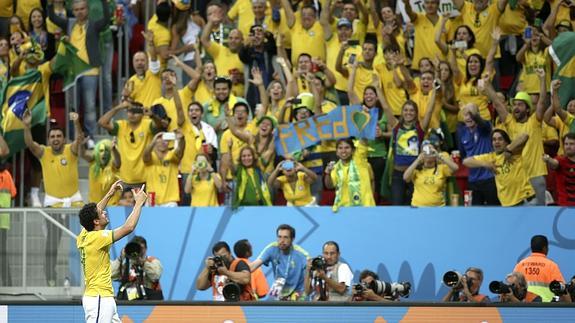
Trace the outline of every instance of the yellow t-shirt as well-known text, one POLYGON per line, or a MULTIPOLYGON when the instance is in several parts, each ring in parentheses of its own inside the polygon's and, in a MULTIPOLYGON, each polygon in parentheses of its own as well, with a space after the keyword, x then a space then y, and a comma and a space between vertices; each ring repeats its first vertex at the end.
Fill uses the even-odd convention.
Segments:
MULTIPOLYGON (((154 101, 151 105, 160 104, 164 106, 167 115, 171 120, 168 127, 168 131, 172 131, 178 128, 177 119, 177 111, 175 101, 173 97, 169 99, 162 96, 154 101)), ((182 103, 182 108, 184 112, 184 116, 188 115, 187 114, 187 109, 188 105, 192 102, 193 93, 188 86, 184 86, 182 89, 178 90, 179 95, 182 103)))
MULTIPOLYGON (((431 98, 431 92, 426 95, 418 88, 414 94, 411 94, 411 99, 418 105, 419 122, 423 122, 425 115, 427 111, 428 105, 431 98)), ((441 119, 441 103, 440 99, 436 96, 435 105, 428 128, 431 129, 439 128, 441 119)))
MULTIPOLYGON (((24 1, 18 1, 17 4, 15 15, 21 17, 26 29, 30 29, 29 21, 29 17, 31 12, 34 8, 42 8, 42 5, 41 0, 28 0, 24 1)), ((7 17, 11 17, 11 13, 7 16, 7 17)))
POLYGON ((524 11, 518 6, 514 11, 509 4, 507 4, 504 11, 501 16, 499 22, 499 26, 504 36, 505 35, 521 35, 528 24, 525 15, 524 11))
POLYGON ((448 177, 452 175, 451 169, 446 164, 440 164, 435 168, 427 168, 417 169, 414 173, 414 191, 411 204, 413 206, 421 207, 440 206, 445 206, 445 196, 446 184, 448 177))
POLYGON ((536 53, 528 49, 525 53, 525 60, 520 77, 520 82, 522 87, 522 91, 528 92, 530 94, 539 94, 539 78, 536 73, 536 68, 543 68, 546 73, 546 84, 545 88, 548 89, 549 87, 551 75, 551 66, 548 53, 548 49, 546 47, 545 50, 541 50, 536 53))
POLYGON ((114 123, 114 128, 109 134, 116 136, 118 141, 118 149, 122 159, 119 174, 121 180, 129 184, 142 183, 146 181, 145 172, 145 166, 143 160, 143 153, 146 146, 153 139, 152 126, 152 120, 144 118, 136 129, 132 130, 129 125, 127 120, 119 120, 114 123))
MULTIPOLYGON (((368 86, 372 84, 373 80, 373 76, 378 74, 376 70, 372 68, 372 69, 365 68, 361 63, 356 70, 354 85, 354 91, 360 101, 363 99, 364 89, 368 86)), ((349 67, 349 72, 351 76, 351 67, 349 67)))
POLYGON ((184 135, 185 144, 186 143, 183 156, 180 163, 180 172, 183 174, 190 174, 192 166, 199 151, 201 151, 202 142, 205 138, 202 131, 199 130, 189 121, 187 113, 186 115, 186 120, 183 125, 181 130, 184 135))
MULTIPOLYGON (((13 74, 10 76, 20 76, 26 73, 27 65, 25 61, 23 61, 20 65, 18 71, 17 70, 17 75, 13 75, 13 74)), ((18 55, 14 50, 14 49, 11 48, 9 51, 9 60, 10 62, 14 62, 17 59, 18 55)))
POLYGON ((293 65, 297 67, 297 60, 300 54, 305 53, 309 54, 311 57, 316 58, 318 57, 325 62, 326 56, 324 33, 323 29, 317 20, 311 28, 307 30, 302 27, 300 18, 296 17, 296 21, 290 30, 292 39, 292 49, 291 60, 293 65))
MULTIPOLYGON (((494 164, 496 168, 495 177, 497 190, 497 194, 502 206, 513 206, 521 202, 525 199, 531 197, 535 194, 526 174, 523 159, 520 155, 513 156, 510 162, 506 162, 505 159, 504 154, 497 154, 494 152, 481 155, 473 156, 474 159, 494 164)), ((525 146, 524 150, 528 148, 525 146)))
POLYGON ((306 174, 302 172, 298 172, 296 181, 293 185, 289 182, 287 177, 282 175, 276 179, 281 183, 281 188, 283 192, 285 198, 289 204, 287 205, 300 206, 305 206, 309 204, 313 201, 313 195, 311 194, 310 185, 305 179, 306 178, 306 174))
MULTIPOLYGON (((229 71, 235 69, 239 70, 242 74, 244 71, 244 65, 241 61, 237 53, 233 53, 230 49, 216 42, 211 42, 209 47, 206 48, 206 52, 212 57, 216 66, 219 75, 230 75, 229 71)), ((233 94, 240 97, 244 96, 244 83, 233 84, 232 90, 233 94)))
MULTIPOLYGON (((87 24, 81 25, 76 23, 73 27, 71 32, 70 39, 70 43, 75 46, 78 50, 77 54, 85 63, 90 64, 89 58, 86 45, 86 40, 87 24)), ((95 67, 83 74, 86 75, 98 75, 99 71, 99 68, 95 67)))
MULTIPOLYGON (((384 90, 386 100, 392 110, 394 115, 401 115, 402 107, 407 99, 406 91, 402 88, 396 85, 394 79, 394 70, 389 70, 384 62, 376 67, 375 68, 379 75, 381 81, 381 85, 384 90)), ((401 72, 396 68, 395 73, 401 77, 401 72)))
POLYGON ((51 63, 49 62, 45 62, 37 67, 37 70, 41 73, 42 77, 42 90, 44 94, 44 103, 46 107, 47 114, 49 115, 50 111, 50 93, 51 95, 50 86, 50 79, 52 74, 51 63))
MULTIPOLYGON (((97 203, 102 200, 105 195, 108 191, 114 182, 118 179, 117 174, 118 171, 113 167, 113 156, 107 166, 101 169, 97 177, 95 175, 93 171, 95 164, 94 160, 90 165, 89 172, 89 202, 97 203)), ((120 197, 120 193, 117 193, 109 200, 108 205, 117 205, 120 197)))
POLYGON ((175 150, 169 150, 163 159, 160 159, 155 151, 152 152, 151 164, 146 165, 146 187, 149 192, 155 192, 155 202, 157 206, 171 202, 179 202, 178 165, 180 160, 175 153, 175 150))
POLYGON ((131 94, 131 99, 137 102, 142 103, 144 107, 151 107, 154 101, 162 96, 161 87, 162 89, 161 77, 157 74, 155 74, 148 70, 145 73, 143 79, 136 75, 133 75, 127 82, 132 82, 133 86, 133 90, 131 94))
POLYGON ((202 207, 219 206, 219 204, 217 196, 218 192, 217 188, 214 183, 214 176, 220 177, 220 175, 216 173, 211 173, 209 180, 202 180, 196 179, 196 175, 192 179, 191 202, 191 207, 202 207))
MULTIPOLYGON (((336 64, 337 58, 341 44, 336 34, 333 34, 329 41, 327 42, 326 47, 326 65, 333 73, 336 79, 336 83, 334 86, 337 90, 342 91, 346 91, 348 79, 336 70, 336 64)), ((359 46, 350 46, 344 53, 342 61, 342 68, 348 68, 348 64, 349 58, 351 54, 356 54, 356 59, 360 59, 362 51, 361 47, 359 46)))
POLYGON ((462 52, 458 50, 455 52, 457 65, 459 70, 463 76, 464 77, 465 77, 467 68, 467 58, 473 54, 477 54, 481 55, 481 52, 476 48, 469 48, 462 52))
POLYGON ((522 133, 528 134, 529 138, 523 150, 522 156, 526 174, 529 178, 546 175, 547 175, 547 168, 545 163, 542 158, 544 152, 543 145, 542 122, 538 120, 534 112, 525 123, 518 123, 511 114, 507 116, 504 125, 507 130, 507 132, 512 140, 522 133))
POLYGON ((12 0, 0 0, 0 17, 7 18, 11 17, 13 13, 13 9, 14 1, 12 0))
MULTIPOLYGON (((479 108, 479 112, 481 117, 485 120, 491 120, 491 115, 489 111, 488 106, 489 101, 488 97, 480 92, 476 85, 473 85, 473 80, 469 80, 471 81, 464 82, 460 85, 459 90, 457 97, 459 101, 459 105, 462 107, 469 103, 475 103, 479 108)), ((463 120, 463 116, 461 111, 460 116, 460 120, 463 120)))
POLYGON ((575 119, 575 117, 567 112, 567 118, 566 122, 564 122, 557 116, 552 117, 555 121, 556 126, 559 133, 559 140, 560 146, 557 155, 563 155, 564 153, 564 144, 563 139, 566 134, 570 132, 570 129, 571 125, 575 119))
POLYGON ((87 231, 83 228, 77 239, 77 247, 79 251, 81 264, 82 264, 85 280, 85 287, 84 296, 90 296, 114 297, 114 293, 112 285, 110 255, 109 250, 114 241, 113 238, 113 231, 109 230, 87 231))
POLYGON ((194 100, 204 105, 208 103, 212 100, 213 93, 214 92, 209 89, 204 80, 201 80, 199 83, 194 95, 194 100))
MULTIPOLYGON (((236 21, 237 27, 241 31, 244 36, 244 38, 248 36, 250 28, 255 22, 255 16, 253 12, 251 0, 237 0, 234 4, 229 10, 227 14, 230 20, 236 21)), ((271 7, 266 4, 266 19, 269 15, 271 18, 271 7)))
MULTIPOLYGON (((155 15, 150 18, 148 24, 147 29, 153 32, 154 41, 154 45, 156 48, 164 46, 171 46, 171 33, 169 29, 163 25, 159 23, 157 19, 159 18, 155 15)), ((165 61, 158 57, 160 61, 162 68, 166 68, 166 61, 165 61)))
POLYGON ((441 22, 439 18, 435 24, 434 24, 427 18, 425 14, 421 14, 417 13, 417 18, 414 23, 415 35, 415 45, 412 63, 413 67, 417 68, 420 60, 425 57, 433 60, 438 54, 441 59, 445 57, 434 41, 437 30, 441 28, 441 22))
POLYGON ((487 57, 490 48, 492 43, 492 39, 491 34, 497 24, 498 24, 501 13, 497 7, 497 2, 492 2, 489 7, 480 13, 477 13, 473 4, 465 1, 461 9, 461 15, 464 24, 468 25, 471 28, 475 35, 476 40, 475 47, 480 50, 483 57, 487 57))
POLYGON ((42 171, 45 193, 57 198, 65 198, 70 197, 79 191, 78 184, 78 157, 71 151, 71 144, 66 144, 63 149, 62 153, 55 155, 51 147, 43 146, 44 150, 40 162, 42 167, 42 171))

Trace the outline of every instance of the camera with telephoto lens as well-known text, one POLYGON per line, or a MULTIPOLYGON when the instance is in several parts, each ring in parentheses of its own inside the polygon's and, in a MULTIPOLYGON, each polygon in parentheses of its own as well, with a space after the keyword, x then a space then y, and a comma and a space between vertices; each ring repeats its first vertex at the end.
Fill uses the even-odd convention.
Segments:
POLYGON ((471 289, 472 283, 472 279, 471 279, 465 275, 462 275, 456 271, 449 271, 444 274, 443 279, 443 283, 447 286, 457 290, 459 290, 463 288, 463 286, 461 282, 463 277, 467 277, 467 285, 468 289, 471 289))
POLYGON ((214 263, 214 265, 209 268, 212 270, 217 270, 217 268, 226 266, 225 265, 225 263, 223 257, 219 256, 216 256, 208 258, 211 259, 214 263))
POLYGON ((376 294, 383 297, 390 297, 394 298, 403 297, 409 297, 410 292, 411 288, 411 283, 407 282, 395 282, 391 283, 378 280, 373 280, 370 284, 362 283, 354 285, 353 287, 355 291, 353 296, 358 296, 368 289, 371 289, 376 294))
POLYGON ((311 270, 314 271, 321 270, 325 271, 327 267, 327 265, 324 257, 320 256, 313 258, 311 264, 311 270))
POLYGON ((549 288, 551 292, 553 292, 556 296, 560 296, 568 294, 573 298, 575 298, 575 283, 571 282, 567 284, 563 282, 555 280, 549 284, 549 288))
POLYGON ((235 302, 240 301, 240 297, 241 293, 242 290, 240 285, 235 282, 232 281, 228 281, 224 286, 222 292, 223 296, 226 301, 231 301, 235 302))
POLYGON ((512 292, 514 288, 514 287, 503 282, 499 281, 492 281, 489 285, 489 289, 492 293, 497 294, 507 294, 512 292))

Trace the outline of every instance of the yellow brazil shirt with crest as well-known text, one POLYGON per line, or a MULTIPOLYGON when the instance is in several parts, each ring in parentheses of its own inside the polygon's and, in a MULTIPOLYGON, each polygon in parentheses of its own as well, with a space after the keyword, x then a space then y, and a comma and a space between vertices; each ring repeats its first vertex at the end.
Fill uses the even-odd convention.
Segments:
POLYGON ((208 179, 201 179, 195 174, 191 180, 192 181, 191 196, 192 196, 191 203, 191 207, 202 207, 219 206, 218 197, 218 191, 216 186, 214 182, 214 177, 220 177, 220 175, 216 173, 211 173, 208 179))
POLYGON ((82 264, 85 280, 85 296, 94 296, 113 297, 114 293, 112 285, 110 255, 109 251, 113 241, 113 230, 107 230, 87 231, 83 228, 77 239, 77 247, 79 251, 81 264, 82 264))
POLYGON ((42 173, 44 181, 44 187, 47 194, 57 198, 65 198, 70 197, 78 191, 78 157, 71 151, 71 144, 66 144, 61 154, 54 154, 54 153, 51 147, 45 147, 40 161, 42 168, 42 173))
MULTIPOLYGON (((81 24, 76 23, 73 27, 71 32, 70 39, 70 43, 75 46, 78 50, 77 54, 85 63, 90 64, 89 56, 88 55, 86 43, 87 23, 81 24)), ((99 68, 95 67, 84 73, 85 76, 96 76, 99 72, 99 68)))
POLYGON ((524 167, 524 161, 522 157, 518 155, 512 156, 509 162, 505 160, 504 154, 497 154, 494 152, 489 153, 472 157, 479 161, 488 162, 496 166, 495 177, 497 190, 497 194, 502 206, 513 206, 519 204, 524 200, 531 197, 535 194, 533 189, 526 175, 524 167))
POLYGON ((415 35, 415 45, 412 63, 413 66, 418 66, 421 59, 425 57, 433 59, 438 55, 442 59, 445 57, 434 41, 437 30, 441 28, 441 22, 439 18, 434 25, 431 21, 425 14, 417 14, 417 18, 414 23, 415 35))
POLYGON ((445 164, 438 164, 437 167, 429 168, 424 168, 416 170, 414 174, 414 191, 411 203, 412 206, 422 207, 437 206, 445 206, 445 194, 447 178, 452 175, 451 169, 445 164))
MULTIPOLYGON (((171 33, 169 29, 165 26, 159 23, 156 14, 149 20, 147 27, 148 30, 153 32, 154 41, 154 45, 156 48, 164 46, 171 46, 171 33)), ((159 57, 162 69, 166 68, 167 62, 159 57)))
POLYGON ((116 136, 118 141, 118 150, 122 158, 121 165, 119 172, 120 179, 126 183, 133 184, 146 182, 145 171, 145 166, 143 160, 143 153, 146 146, 153 139, 152 120, 144 118, 138 126, 134 129, 131 128, 127 120, 121 120, 114 122, 114 128, 109 134, 116 136))
POLYGON ((148 70, 147 70, 142 78, 137 75, 133 75, 127 82, 132 84, 133 90, 130 96, 132 100, 141 103, 145 107, 151 107, 154 101, 162 96, 162 91, 161 93, 162 86, 161 79, 159 74, 155 74, 148 70))
MULTIPOLYGON (((353 159, 359 174, 360 185, 361 205, 364 206, 375 206, 375 202, 371 185, 372 175, 370 171, 370 164, 367 162, 368 146, 356 140, 356 148, 353 159)), ((349 186, 349 162, 346 166, 344 163, 341 173, 343 178, 339 178, 338 172, 333 169, 330 175, 332 182, 335 185, 341 184, 341 197, 340 206, 352 206, 353 204, 350 199, 349 186)))
POLYGON ((167 152, 163 159, 160 159, 155 150, 151 153, 152 159, 150 164, 146 166, 146 187, 149 192, 155 192, 155 202, 157 206, 171 202, 179 202, 179 200, 178 166, 180 159, 175 153, 177 151, 174 149, 167 152))
POLYGON ((511 139, 514 140, 519 134, 526 133, 529 137, 529 138, 522 152, 523 162, 523 166, 525 167, 526 175, 530 178, 547 175, 547 168, 545 163, 542 158, 544 153, 543 140, 543 132, 542 121, 537 120, 536 113, 533 113, 523 124, 516 121, 513 115, 509 114, 506 119, 504 125, 511 139))
POLYGON ((317 20, 310 29, 306 29, 301 25, 301 21, 299 17, 296 17, 294 24, 290 29, 292 41, 292 53, 291 60, 293 65, 297 67, 297 61, 300 54, 305 53, 309 54, 311 57, 315 58, 319 57, 324 62, 326 58, 326 55, 324 33, 323 29, 317 20))
POLYGON ((281 186, 285 199, 294 206, 304 206, 310 204, 313 200, 313 195, 311 194, 310 185, 305 179, 307 175, 303 172, 299 172, 296 174, 297 178, 293 185, 289 182, 287 177, 282 175, 276 179, 281 183, 281 186))
MULTIPOLYGON (((206 48, 206 52, 211 56, 218 71, 219 75, 231 75, 230 71, 234 70, 238 70, 240 73, 244 73, 244 65, 240 59, 238 53, 233 53, 229 48, 222 45, 216 42, 211 42, 209 47, 206 48)), ((242 97, 245 95, 244 90, 244 84, 242 82, 233 85, 232 91, 234 95, 242 97)))

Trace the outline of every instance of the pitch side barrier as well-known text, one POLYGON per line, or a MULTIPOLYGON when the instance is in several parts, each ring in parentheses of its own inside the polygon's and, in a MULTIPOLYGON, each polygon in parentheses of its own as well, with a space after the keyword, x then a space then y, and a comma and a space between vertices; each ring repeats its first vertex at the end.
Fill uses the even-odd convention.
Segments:
MULTIPOLYGON (((119 302, 118 309, 122 322, 235 322, 350 322, 497 322, 572 322, 575 315, 575 307, 571 304, 554 303, 536 304, 453 304, 424 302, 362 303, 251 302, 240 303, 190 302, 119 302)), ((65 302, 11 302, 5 305, 0 305, 0 322, 3 318, 8 322, 83 322, 83 310, 79 301, 65 302)))
MULTIPOLYGON (((302 208, 282 207, 247 207, 234 211, 229 208, 145 208, 135 234, 144 236, 148 242, 148 254, 160 258, 164 269, 161 282, 166 300, 211 300, 211 291, 197 291, 194 283, 203 267, 205 258, 211 255, 211 248, 217 241, 224 240, 232 246, 238 239, 250 239, 254 253, 252 260, 271 242, 276 240, 276 227, 284 222, 296 228, 296 243, 302 246, 313 257, 320 254, 323 243, 332 239, 340 244, 342 260, 350 265, 354 274, 354 282, 358 281, 360 272, 364 269, 375 271, 383 281, 410 281, 412 286, 409 301, 438 301, 448 292, 447 288, 441 283, 443 274, 450 270, 464 271, 470 266, 482 268, 485 274, 481 292, 496 297, 488 291, 489 281, 504 280, 519 260, 530 254, 530 240, 533 235, 545 234, 550 242, 549 257, 559 264, 564 277, 568 279, 575 274, 575 209, 554 207, 505 208, 473 207, 418 208, 404 207, 343 208, 336 214, 328 207, 302 208)), ((131 210, 126 208, 109 208, 112 228, 121 225, 131 210)), ((128 238, 113 245, 112 257, 118 257, 128 238)), ((264 270, 271 286, 273 274, 268 266, 264 270)))

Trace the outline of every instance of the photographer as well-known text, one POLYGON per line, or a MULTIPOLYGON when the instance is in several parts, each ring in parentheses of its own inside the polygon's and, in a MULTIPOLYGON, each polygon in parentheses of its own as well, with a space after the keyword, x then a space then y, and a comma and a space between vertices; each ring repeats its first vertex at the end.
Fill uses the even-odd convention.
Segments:
POLYGON ((368 301, 387 302, 397 300, 397 297, 383 296, 377 294, 371 287, 374 282, 379 280, 379 276, 375 273, 369 270, 363 270, 360 274, 360 283, 353 286, 352 291, 352 301, 368 301))
POLYGON ((163 300, 163 295, 159 280, 163 271, 162 263, 156 258, 151 256, 147 256, 147 243, 146 239, 140 236, 135 236, 122 250, 121 256, 111 262, 111 276, 113 280, 120 281, 121 283, 117 298, 121 300, 133 300, 138 299, 163 300))
POLYGON ((506 280, 504 284, 496 281, 490 283, 489 287, 491 292, 498 294, 500 294, 500 303, 516 303, 523 302, 527 303, 536 302, 542 302, 542 298, 538 295, 528 291, 527 288, 527 282, 524 275, 519 272, 512 272, 506 276, 506 280))
POLYGON ((244 261, 233 257, 229 246, 225 241, 220 241, 215 244, 212 249, 213 257, 208 257, 205 261, 205 267, 199 276, 196 282, 196 288, 199 290, 205 290, 212 286, 214 301, 248 301, 256 299, 251 286, 251 273, 248 264, 244 261))
MULTIPOLYGON (((489 298, 486 295, 478 293, 483 279, 483 272, 480 268, 470 267, 466 271, 464 275, 460 275, 455 272, 447 272, 456 274, 460 277, 452 284, 445 283, 452 288, 449 291, 443 298, 443 302, 460 302, 483 303, 490 302, 489 298)), ((445 274, 444 279, 444 284, 446 281, 445 274)))
POLYGON ((307 260, 307 269, 305 277, 305 291, 312 301, 348 301, 351 284, 353 277, 353 273, 348 265, 339 261, 340 254, 339 245, 334 241, 328 241, 323 246, 323 256, 307 260))

